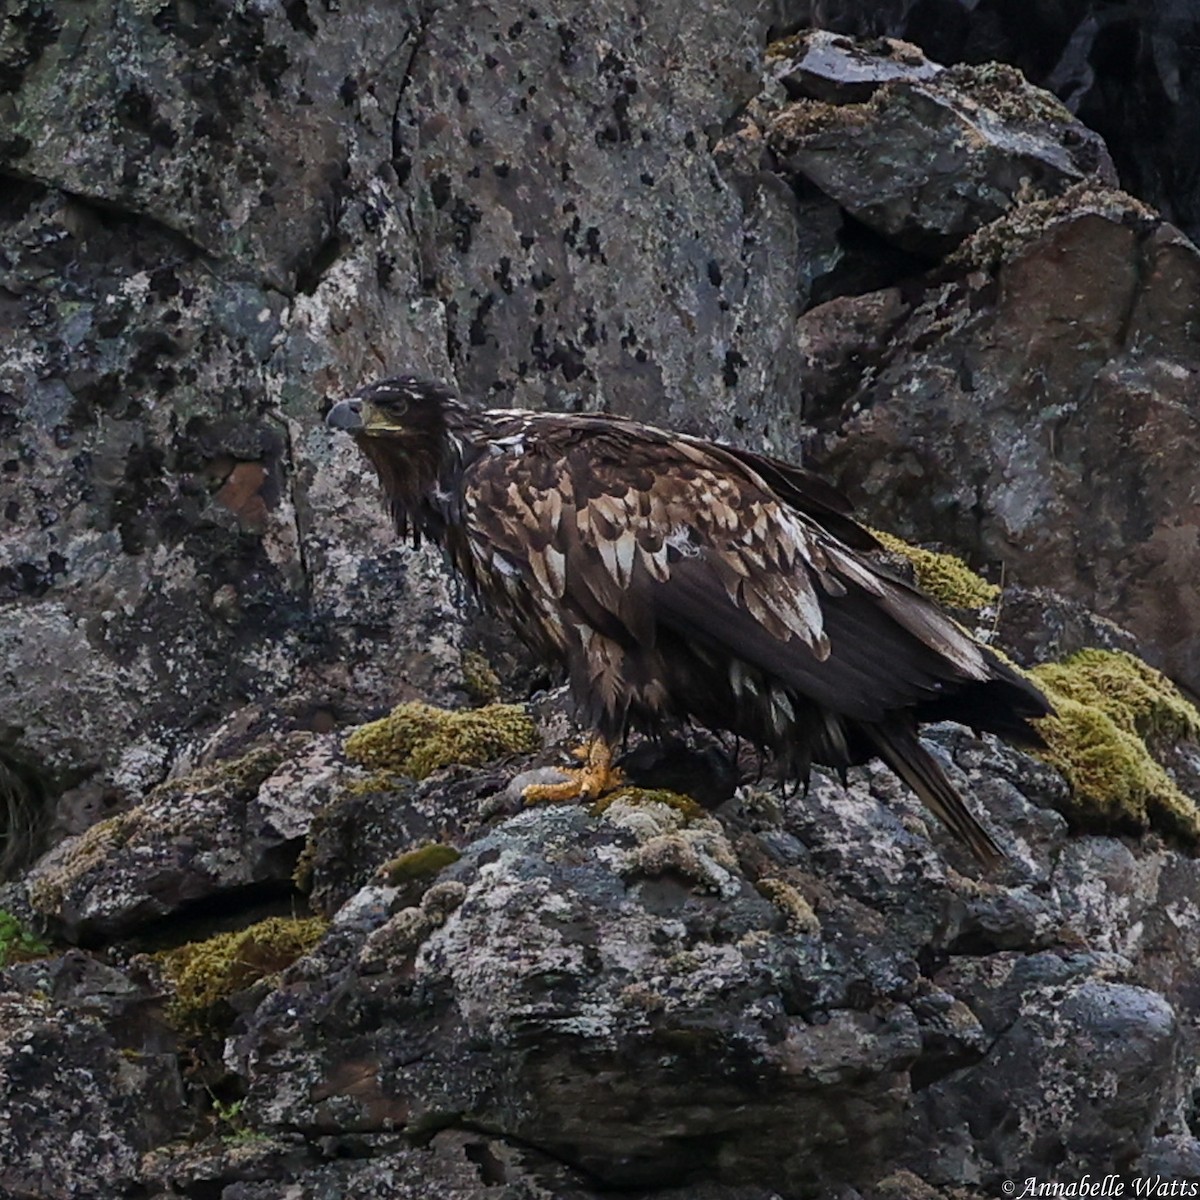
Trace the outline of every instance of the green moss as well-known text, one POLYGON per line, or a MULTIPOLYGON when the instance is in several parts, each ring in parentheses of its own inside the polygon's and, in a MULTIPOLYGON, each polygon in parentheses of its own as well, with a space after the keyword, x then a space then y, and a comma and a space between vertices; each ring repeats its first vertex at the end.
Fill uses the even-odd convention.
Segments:
POLYGON ((794 935, 819 936, 821 929, 820 922, 808 901, 793 885, 778 877, 763 877, 757 881, 756 888, 760 894, 773 903, 784 916, 788 931, 794 935))
POLYGON ((175 989, 175 996, 168 1008, 168 1016, 183 1029, 198 1034, 220 1032, 227 1021, 226 1001, 228 997, 285 968, 314 946, 328 929, 330 923, 322 918, 270 918, 242 930, 217 935, 204 941, 191 943, 156 954, 175 989))
POLYGON ((35 934, 29 930, 11 913, 0 908, 0 968, 14 962, 28 961, 46 956, 50 953, 49 947, 35 934))
POLYGON ((871 533, 889 553, 905 558, 912 564, 919 586, 937 601, 951 607, 966 609, 978 609, 993 603, 999 598, 1001 589, 975 573, 960 560, 952 555, 927 550, 914 546, 891 534, 875 529, 869 529, 871 533))
POLYGON ((1101 709, 1128 733, 1150 740, 1173 740, 1200 735, 1200 713, 1163 674, 1136 657, 1125 652, 1085 649, 1056 664, 1044 664, 1033 671, 1042 686, 1084 704, 1101 709))
POLYGON ((389 861, 379 868, 379 875, 389 886, 398 886, 431 880, 445 868, 461 858, 460 851, 445 843, 428 843, 389 861))
POLYGON ((395 790, 402 785, 404 777, 397 771, 380 769, 372 772, 367 776, 351 780, 343 790, 343 795, 354 796, 367 795, 395 790))
POLYGON ((501 756, 535 749, 539 743, 535 725, 521 706, 493 704, 475 710, 449 711, 413 701, 399 706, 387 717, 357 729, 346 741, 346 756, 368 767, 394 771, 420 779, 438 769, 454 763, 476 765, 501 756))
POLYGON ((488 704, 497 701, 501 693, 501 680, 482 652, 467 650, 461 654, 461 667, 465 686, 469 695, 479 703, 488 704))
POLYGON ((688 796, 664 789, 647 789, 631 787, 624 787, 607 794, 596 801, 591 810, 592 815, 598 816, 602 814, 618 801, 637 806, 645 806, 653 804, 661 804, 678 812, 687 820, 695 820, 706 816, 707 812, 698 802, 688 796))
POLYGON ((1200 736, 1200 714, 1161 673, 1127 653, 1087 649, 1059 663, 1039 666, 1029 674, 1045 691, 1058 715, 1040 721, 1038 727, 1047 744, 1043 756, 1065 776, 1072 790, 1068 818, 1087 828, 1140 830, 1151 827, 1189 843, 1200 840, 1200 811, 1153 756, 1152 749, 1180 738, 1200 736))

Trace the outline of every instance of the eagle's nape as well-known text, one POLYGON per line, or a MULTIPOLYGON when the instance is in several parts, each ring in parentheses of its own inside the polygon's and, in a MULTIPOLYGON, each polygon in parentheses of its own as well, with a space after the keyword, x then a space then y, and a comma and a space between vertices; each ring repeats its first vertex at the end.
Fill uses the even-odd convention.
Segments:
MULTIPOLYGON (((1041 691, 957 625, 930 599, 869 556, 879 545, 832 488, 800 468, 760 455, 615 417, 470 410, 444 385, 407 376, 371 385, 331 408, 328 423, 351 432, 377 471, 399 531, 437 541, 471 589, 507 620, 544 660, 565 667, 578 713, 607 751, 632 730, 654 735, 689 722, 744 738, 774 757, 784 775, 804 781, 813 763, 843 769, 877 756, 899 775, 982 862, 994 862, 1000 851, 917 736, 921 723, 950 719, 1030 745, 1041 742, 1031 722, 1051 711, 1041 691)), ((577 783, 590 794, 612 764, 595 761, 591 779, 577 783)))

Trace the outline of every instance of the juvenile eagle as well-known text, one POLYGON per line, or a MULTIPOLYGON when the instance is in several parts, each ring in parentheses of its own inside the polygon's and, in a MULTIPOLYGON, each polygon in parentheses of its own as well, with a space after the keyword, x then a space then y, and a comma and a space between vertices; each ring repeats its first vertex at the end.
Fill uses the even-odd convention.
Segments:
POLYGON ((735 734, 772 753, 783 775, 804 780, 813 762, 840 768, 878 756, 986 864, 1001 853, 916 735, 919 723, 951 719, 1029 744, 1041 743, 1028 721, 1049 712, 1044 696, 942 612, 931 599, 861 553, 879 548, 837 493, 809 472, 762 455, 613 416, 470 409, 441 383, 404 375, 372 384, 332 406, 326 423, 351 433, 376 470, 400 535, 439 543, 470 588, 504 618, 545 661, 565 667, 577 712, 597 734, 584 794, 606 787, 612 747, 630 729, 653 733, 683 720, 735 734))

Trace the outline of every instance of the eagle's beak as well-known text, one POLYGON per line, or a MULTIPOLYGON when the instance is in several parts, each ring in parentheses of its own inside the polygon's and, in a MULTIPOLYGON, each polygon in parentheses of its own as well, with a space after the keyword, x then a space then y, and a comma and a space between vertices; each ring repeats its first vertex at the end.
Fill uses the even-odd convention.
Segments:
POLYGON ((348 398, 337 402, 329 411, 326 417, 326 425, 331 428, 352 431, 360 430, 364 427, 363 414, 363 401, 358 398, 348 398))

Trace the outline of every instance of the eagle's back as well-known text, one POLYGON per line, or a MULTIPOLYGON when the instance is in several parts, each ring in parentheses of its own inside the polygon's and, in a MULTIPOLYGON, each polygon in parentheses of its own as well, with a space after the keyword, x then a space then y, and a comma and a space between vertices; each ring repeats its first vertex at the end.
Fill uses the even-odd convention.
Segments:
POLYGON ((625 420, 600 416, 491 412, 477 415, 468 436, 478 449, 461 473, 463 526, 449 540, 456 565, 544 657, 565 664, 578 706, 608 737, 685 718, 745 735, 804 772, 810 760, 841 766, 879 752, 866 727, 887 728, 902 713, 905 721, 955 719, 1037 741, 1025 719, 1047 711, 1039 693, 973 639, 924 595, 864 556, 875 540, 853 520, 839 495, 809 473, 775 460, 625 420))

